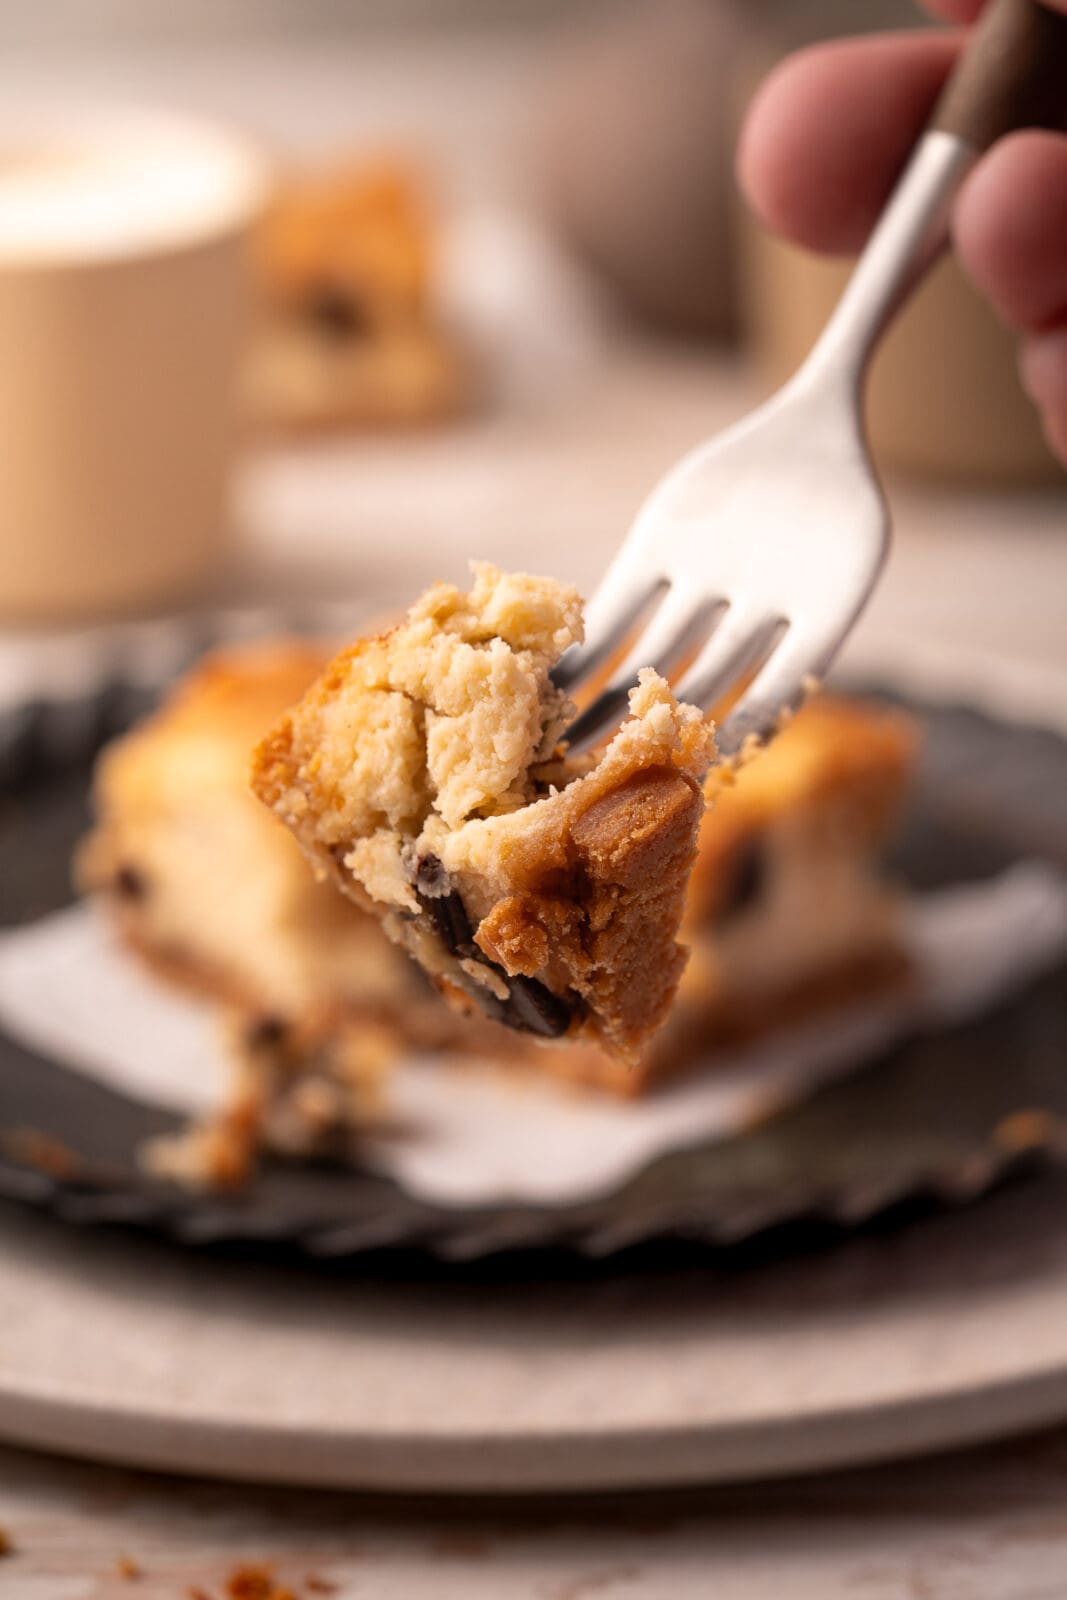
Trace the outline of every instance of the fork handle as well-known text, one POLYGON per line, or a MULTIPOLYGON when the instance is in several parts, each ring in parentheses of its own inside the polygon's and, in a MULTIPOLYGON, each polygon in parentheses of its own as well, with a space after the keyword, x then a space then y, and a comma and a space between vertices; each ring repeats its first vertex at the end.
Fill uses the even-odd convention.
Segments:
POLYGON ((990 0, 967 44, 928 125, 883 212, 834 313, 794 383, 801 390, 828 378, 859 392, 873 351, 886 327, 949 243, 951 208, 965 180, 983 151, 1004 134, 1023 127, 1063 125, 1067 111, 1067 16, 1035 0, 990 0))
POLYGON ((992 0, 976 27, 934 113, 931 127, 959 137, 980 154, 1005 134, 1026 127, 1061 127, 1067 112, 1067 16, 1036 0, 992 0))

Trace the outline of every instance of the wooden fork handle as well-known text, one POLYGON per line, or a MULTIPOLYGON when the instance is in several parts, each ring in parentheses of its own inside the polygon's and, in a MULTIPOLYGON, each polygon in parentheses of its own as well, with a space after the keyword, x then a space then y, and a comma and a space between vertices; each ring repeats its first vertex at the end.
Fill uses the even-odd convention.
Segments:
POLYGON ((1006 134, 1025 127, 1059 128, 1067 124, 1067 15, 1035 0, 990 0, 935 110, 932 127, 961 138, 981 153, 1006 134))

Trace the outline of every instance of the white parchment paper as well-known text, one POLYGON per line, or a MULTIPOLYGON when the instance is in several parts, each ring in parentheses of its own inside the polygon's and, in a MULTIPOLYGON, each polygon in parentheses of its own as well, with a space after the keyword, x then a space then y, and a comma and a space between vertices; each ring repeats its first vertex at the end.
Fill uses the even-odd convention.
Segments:
MULTIPOLYGON (((527 1074, 510 1076, 499 1067, 415 1057, 400 1062, 388 1080, 390 1120, 401 1133, 367 1137, 366 1160, 424 1198, 443 1203, 569 1202, 609 1190, 662 1152, 737 1132, 770 1110, 848 1072, 916 1027, 936 1028, 979 1013, 1053 964, 1067 949, 1067 880, 1039 863, 1025 863, 990 881, 916 898, 908 917, 908 933, 923 979, 913 994, 839 1013, 832 1019, 723 1058, 640 1102, 617 1102, 527 1074)), ((28 1046, 134 1096, 182 1112, 201 1113, 217 1103, 227 1076, 218 1030, 210 1010, 157 984, 116 944, 100 914, 84 903, 0 937, 0 1026, 28 1046)))

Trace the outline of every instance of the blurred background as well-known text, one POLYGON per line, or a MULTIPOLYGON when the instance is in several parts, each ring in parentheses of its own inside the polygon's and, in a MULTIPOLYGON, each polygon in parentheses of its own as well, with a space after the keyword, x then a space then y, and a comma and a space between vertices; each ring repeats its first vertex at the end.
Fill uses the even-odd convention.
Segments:
MULTIPOLYGON (((681 452, 743 411, 794 366, 812 342, 848 271, 767 239, 745 215, 732 179, 732 153, 745 102, 767 68, 796 45, 859 27, 924 25, 902 0, 372 0, 53 0, 48 6, 0 11, 0 452, 0 673, 79 629, 180 610, 328 601, 345 612, 390 605, 475 556, 552 572, 590 588, 647 490, 681 452)), ((1057 594, 1065 573, 1063 480, 1016 381, 1012 345, 948 263, 921 293, 880 356, 870 404, 876 455, 890 481, 899 539, 889 576, 851 650, 860 660, 903 659, 908 670, 1010 681, 1067 666, 1057 594)))

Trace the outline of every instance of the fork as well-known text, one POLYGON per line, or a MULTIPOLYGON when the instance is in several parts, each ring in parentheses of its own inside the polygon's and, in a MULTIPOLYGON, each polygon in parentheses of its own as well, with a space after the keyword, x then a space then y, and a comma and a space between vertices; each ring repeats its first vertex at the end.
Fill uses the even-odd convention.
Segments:
POLYGON ((888 552, 890 515, 870 457, 863 421, 863 385, 874 350, 893 317, 948 244, 952 203, 980 154, 1007 132, 1024 127, 1057 126, 1067 108, 1067 18, 1032 0, 991 0, 880 218, 833 315, 803 366, 776 395, 747 418, 691 452, 652 490, 590 603, 585 642, 564 654, 554 673, 555 684, 570 693, 629 645, 602 690, 564 734, 572 754, 592 749, 620 719, 640 667, 673 676, 678 698, 709 710, 743 685, 717 734, 721 755, 734 756, 751 740, 764 741, 826 672, 874 588, 888 552))

